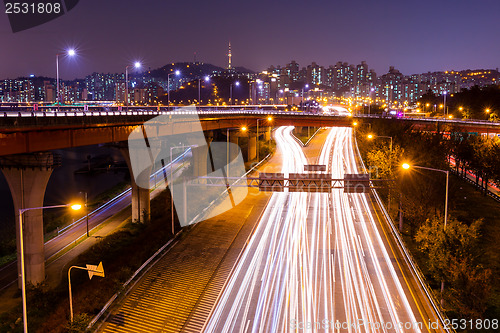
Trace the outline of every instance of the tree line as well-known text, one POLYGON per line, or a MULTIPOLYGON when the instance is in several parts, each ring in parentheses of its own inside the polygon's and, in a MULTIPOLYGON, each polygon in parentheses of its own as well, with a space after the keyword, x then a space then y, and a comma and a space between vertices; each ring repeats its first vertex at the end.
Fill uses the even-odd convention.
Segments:
POLYGON ((374 120, 369 123, 362 123, 357 126, 356 133, 361 154, 373 178, 394 179, 393 186, 378 191, 386 204, 394 223, 403 222, 402 235, 438 297, 444 300, 443 304, 448 316, 458 318, 483 318, 493 313, 498 317, 500 310, 495 299, 499 298, 498 283, 491 283, 493 274, 499 272, 500 262, 488 262, 483 255, 486 223, 496 223, 496 228, 500 227, 500 216, 496 219, 486 221, 480 213, 481 207, 464 207, 468 201, 463 196, 465 184, 450 174, 448 219, 446 228, 444 228, 445 185, 446 173, 412 168, 405 170, 401 167, 403 163, 442 170, 452 170, 449 157, 453 156, 456 162, 454 169, 461 173, 471 170, 480 177, 500 182, 500 140, 467 133, 455 132, 451 127, 440 132, 427 132, 414 129, 411 124, 401 124, 395 120, 374 120), (392 137, 392 148, 390 140, 384 137, 392 137), (367 135, 372 134, 371 140, 367 135))

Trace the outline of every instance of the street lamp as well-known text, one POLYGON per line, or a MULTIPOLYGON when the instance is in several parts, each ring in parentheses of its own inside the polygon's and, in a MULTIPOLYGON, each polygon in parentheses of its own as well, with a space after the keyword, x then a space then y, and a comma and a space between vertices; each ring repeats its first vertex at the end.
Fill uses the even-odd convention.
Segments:
POLYGON ((376 88, 371 87, 373 88, 370 88, 369 100, 369 104, 368 112, 369 116, 371 112, 371 106, 372 100, 371 96, 373 91, 374 93, 375 89, 376 88))
POLYGON ((449 178, 449 171, 445 170, 431 168, 419 166, 413 166, 405 162, 402 166, 403 169, 407 170, 411 168, 416 168, 434 171, 446 173, 446 187, 445 202, 444 223, 444 230, 446 229, 447 221, 448 202, 448 198, 449 178))
POLYGON ((99 265, 91 265, 87 264, 86 267, 72 266, 69 268, 68 273, 68 285, 69 293, 70 315, 70 321, 72 324, 73 320, 73 307, 72 294, 71 281, 71 277, 70 273, 73 268, 87 271, 89 276, 89 279, 92 279, 93 276, 97 276, 104 277, 104 270, 101 262, 100 261, 99 265))
MULTIPOLYGON (((446 230, 447 220, 448 200, 449 178, 449 171, 445 170, 431 168, 419 166, 410 166, 410 164, 406 163, 402 164, 402 168, 407 170, 411 168, 417 168, 434 171, 446 173, 446 185, 445 204, 444 221, 444 225, 443 230, 445 231, 446 230)), ((443 295, 444 289, 444 280, 442 280, 441 283, 441 295, 443 295)), ((443 306, 444 302, 444 298, 441 298, 441 306, 443 306)))
POLYGON ((309 84, 305 84, 305 85, 302 89, 301 97, 302 107, 303 111, 305 109, 304 98, 304 88, 307 89, 309 88, 309 84))
MULTIPOLYGON (((129 100, 128 85, 128 68, 131 67, 133 67, 131 65, 127 66, 126 67, 126 82, 125 91, 125 95, 127 110, 128 111, 129 100)), ((141 63, 137 61, 136 61, 133 66, 134 68, 138 69, 139 68, 141 67, 141 63)))
POLYGON ((18 218, 19 228, 20 249, 21 271, 21 277, 22 299, 23 318, 24 332, 26 333, 28 332, 27 317, 26 292, 25 272, 24 259, 23 219, 24 212, 32 210, 48 209, 55 208, 70 207, 74 210, 79 210, 83 206, 80 204, 66 204, 64 205, 58 205, 41 207, 25 208, 19 209, 18 212, 19 220, 18 218))
MULTIPOLYGON (((59 74, 59 57, 60 53, 57 53, 56 56, 56 73, 57 89, 56 93, 57 99, 58 110, 59 112, 60 104, 60 93, 59 74)), ((66 51, 66 55, 72 57, 76 55, 76 51, 74 49, 70 49, 66 51)))
POLYGON ((368 134, 367 137, 368 139, 379 138, 383 138, 390 139, 390 150, 392 156, 392 154, 393 138, 390 136, 381 136, 370 134, 368 134))
POLYGON ((261 118, 257 119, 256 136, 257 140, 256 144, 257 148, 257 163, 259 160, 259 126, 259 121, 264 120, 268 120, 266 121, 270 122, 274 119, 270 116, 266 117, 268 118, 261 118))
MULTIPOLYGON (((231 82, 230 89, 230 104, 233 105, 233 101, 232 97, 233 91, 233 82, 232 84, 231 82)), ((239 80, 238 82, 237 80, 235 83, 234 81, 234 85, 238 87, 240 84, 239 80)))
MULTIPOLYGON (((201 105, 201 78, 199 78, 198 81, 199 81, 198 84, 198 104, 201 105)), ((211 79, 210 78, 209 76, 205 76, 204 81, 207 82, 211 79)))
POLYGON ((242 128, 227 128, 226 131, 227 140, 226 145, 226 161, 227 175, 229 178, 230 174, 229 159, 229 154, 230 132, 231 129, 237 129, 241 131, 241 132, 245 132, 247 131, 247 127, 245 126, 240 127, 242 128))
POLYGON ((447 114, 446 109, 446 105, 447 91, 445 91, 443 92, 444 100, 444 105, 443 114, 447 114))
POLYGON ((168 110, 170 110, 170 75, 175 74, 177 76, 179 76, 181 74, 179 70, 176 70, 176 71, 167 75, 167 85, 168 103, 168 110))
POLYGON ((85 209, 86 207, 86 213, 85 211, 86 217, 86 233, 88 238, 89 236, 89 217, 88 200, 88 193, 86 192, 81 192, 79 193, 83 193, 85 202, 84 203, 85 209))

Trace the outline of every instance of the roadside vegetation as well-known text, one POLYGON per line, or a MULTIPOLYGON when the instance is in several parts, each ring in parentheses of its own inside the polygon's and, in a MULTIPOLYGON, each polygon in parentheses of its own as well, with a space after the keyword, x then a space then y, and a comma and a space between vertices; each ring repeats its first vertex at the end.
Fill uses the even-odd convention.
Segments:
POLYGON ((397 225, 402 218, 403 225, 402 234, 405 241, 426 277, 438 300, 443 300, 443 307, 450 319, 488 319, 500 318, 500 280, 496 278, 500 271, 500 203, 485 195, 484 191, 471 185, 459 177, 465 169, 471 170, 487 179, 500 181, 500 141, 496 138, 487 138, 468 133, 461 133, 452 128, 443 128, 435 132, 425 132, 416 130, 410 126, 395 122, 374 120, 370 123, 359 123, 356 133, 360 151, 372 178, 394 179, 393 186, 378 190, 393 220, 397 225), (401 167, 402 163, 450 171, 448 219, 446 229, 444 223, 445 190, 446 178, 445 173, 413 168, 406 170, 401 167), (459 168, 450 166, 448 156, 455 156, 459 168), (389 140, 377 136, 393 137, 392 153, 389 140), (374 135, 370 140, 368 134, 374 135))
MULTIPOLYGON (((172 237, 171 228, 170 195, 167 190, 151 201, 151 221, 144 224, 133 223, 129 221, 125 226, 114 233, 104 238, 87 251, 73 260, 63 271, 67 272, 71 265, 84 266, 88 264, 97 264, 102 261, 105 273, 105 278, 94 278, 90 281, 86 272, 78 270, 72 271, 73 307, 76 321, 71 326, 69 320, 69 307, 67 274, 63 274, 65 277, 55 289, 50 289, 45 285, 29 286, 27 299, 29 332, 77 332, 84 331, 89 321, 102 309, 104 305, 122 286, 143 263, 172 237)), ((20 304, 9 312, 0 315, 0 332, 22 332, 21 308, 20 304)))
POLYGON ((293 130, 293 135, 299 139, 303 144, 306 144, 310 138, 314 135, 318 128, 316 127, 312 127, 305 126, 301 127, 295 127, 293 130))

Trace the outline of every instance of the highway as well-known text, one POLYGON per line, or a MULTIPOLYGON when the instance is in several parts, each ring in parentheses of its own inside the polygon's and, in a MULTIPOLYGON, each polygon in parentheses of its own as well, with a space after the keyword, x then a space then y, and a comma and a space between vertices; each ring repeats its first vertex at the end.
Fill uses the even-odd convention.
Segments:
MULTIPOLYGON (((45 242, 44 251, 46 263, 54 258, 80 238, 85 237, 87 228, 85 215, 73 223, 63 228, 57 236, 45 242)), ((121 211, 131 205, 131 188, 127 189, 89 213, 89 229, 90 231, 121 211)), ((17 260, 0 267, 0 292, 8 287, 17 281, 17 260)), ((165 180, 163 177, 164 169, 166 173, 170 173, 170 162, 166 166, 157 171, 150 177, 151 193, 151 199, 166 189, 165 180)), ((174 168, 175 172, 180 172, 184 165, 183 158, 191 156, 189 148, 186 151, 173 161, 174 168)))
MULTIPOLYGON (((434 332, 443 331, 441 326, 428 324, 440 322, 427 297, 412 275, 379 218, 369 194, 348 194, 335 188, 329 193, 290 193, 286 190, 282 193, 274 193, 253 235, 235 267, 209 318, 204 327, 204 332, 417 332, 434 332)), ((326 165, 333 178, 343 178, 344 173, 359 173, 353 147, 351 128, 331 128, 317 163, 326 165)), ((291 172, 303 172, 307 159, 298 143, 291 136, 292 127, 279 127, 275 134, 277 145, 284 157, 282 172, 286 175, 291 172)))

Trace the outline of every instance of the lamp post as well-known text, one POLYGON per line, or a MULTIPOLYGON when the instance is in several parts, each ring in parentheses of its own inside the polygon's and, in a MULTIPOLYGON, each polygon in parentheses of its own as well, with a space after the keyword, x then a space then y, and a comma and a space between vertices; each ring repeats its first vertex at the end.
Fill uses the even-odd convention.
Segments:
POLYGON ((303 112, 305 110, 304 97, 304 88, 307 88, 305 89, 309 88, 309 84, 307 84, 302 88, 301 99, 303 112))
MULTIPOLYGON (((419 166, 411 166, 407 163, 402 164, 403 169, 410 169, 411 167, 440 172, 442 172, 446 174, 446 185, 445 204, 444 221, 444 225, 443 230, 445 231, 446 230, 447 220, 448 202, 449 182, 449 171, 445 170, 431 168, 419 166)), ((441 283, 441 295, 443 295, 444 289, 444 280, 442 280, 441 283)), ((444 298, 441 298, 441 306, 443 306, 444 302, 444 298)))
POLYGON ((170 110, 170 75, 175 74, 177 76, 181 75, 179 70, 176 70, 176 71, 167 75, 167 86, 168 104, 168 110, 170 110))
MULTIPOLYGON (((130 65, 128 66, 126 66, 126 79, 125 94, 125 98, 127 109, 128 112, 129 101, 128 84, 128 68, 131 67, 130 65)), ((137 69, 141 67, 141 63, 139 62, 135 62, 133 66, 133 67, 137 69)))
POLYGON ((89 237, 89 217, 88 200, 88 193, 86 192, 84 193, 85 197, 85 201, 86 215, 86 229, 87 237, 89 237))
MULTIPOLYGON (((233 83, 231 83, 230 88, 230 105, 233 105, 233 97, 232 99, 233 91, 233 83)), ((234 82, 234 85, 238 87, 240 85, 239 81, 235 81, 237 82, 234 82)))
POLYGON ((368 139, 379 138, 383 138, 390 139, 390 150, 392 156, 393 139, 391 136, 381 136, 370 134, 368 134, 367 137, 368 139))
POLYGON ((369 116, 371 112, 371 103, 372 99, 371 96, 373 91, 375 91, 375 88, 371 87, 373 88, 370 88, 369 99, 369 104, 368 112, 369 116))
MULTIPOLYGON (((199 78, 198 81, 199 81, 198 84, 198 104, 201 105, 201 78, 199 78)), ((204 79, 205 82, 208 82, 210 79, 209 75, 208 77, 207 75, 204 79)))
POLYGON ((446 109, 446 105, 447 91, 445 91, 443 92, 444 100, 444 105, 443 103, 444 107, 443 112, 445 115, 447 114, 446 109))
POLYGON ((227 142, 226 143, 226 161, 227 175, 229 178, 230 174, 229 161, 229 157, 230 149, 229 151, 230 135, 230 130, 233 129, 238 129, 243 132, 246 132, 248 127, 244 126, 240 128, 227 128, 226 131, 227 142))
POLYGON ((256 141, 257 151, 257 162, 259 162, 259 127, 259 121, 264 120, 268 120, 266 121, 271 122, 273 118, 270 116, 266 117, 268 118, 261 118, 257 119, 256 133, 256 137, 257 143, 256 141))
MULTIPOLYGON (((57 85, 56 96, 58 108, 58 112, 60 109, 60 93, 59 74, 59 57, 60 53, 57 53, 56 56, 56 83, 57 85)), ((69 49, 68 51, 67 49, 66 55, 72 57, 76 55, 76 53, 74 49, 69 49)))
POLYGON ((441 172, 446 174, 446 187, 445 202, 444 223, 444 230, 446 230, 447 221, 448 201, 449 180, 449 171, 445 170, 430 168, 429 167, 415 166, 413 165, 411 166, 407 163, 402 164, 403 169, 417 168, 422 169, 434 171, 441 172))
POLYGON ((20 250, 21 279, 22 297, 23 323, 24 329, 24 333, 28 333, 27 316, 26 293, 25 271, 24 258, 23 220, 24 212, 32 210, 48 209, 55 208, 70 207, 74 210, 78 210, 82 208, 80 204, 66 204, 64 205, 57 205, 40 207, 26 208, 19 209, 18 212, 19 220, 18 218, 19 228, 20 250))
POLYGON ((72 266, 69 268, 68 273, 68 285, 69 293, 70 315, 70 322, 73 322, 73 309, 71 281, 71 277, 70 273, 72 268, 88 271, 89 277, 91 280, 93 276, 97 276, 104 277, 104 271, 103 266, 101 261, 98 265, 91 265, 87 264, 86 267, 72 266))

